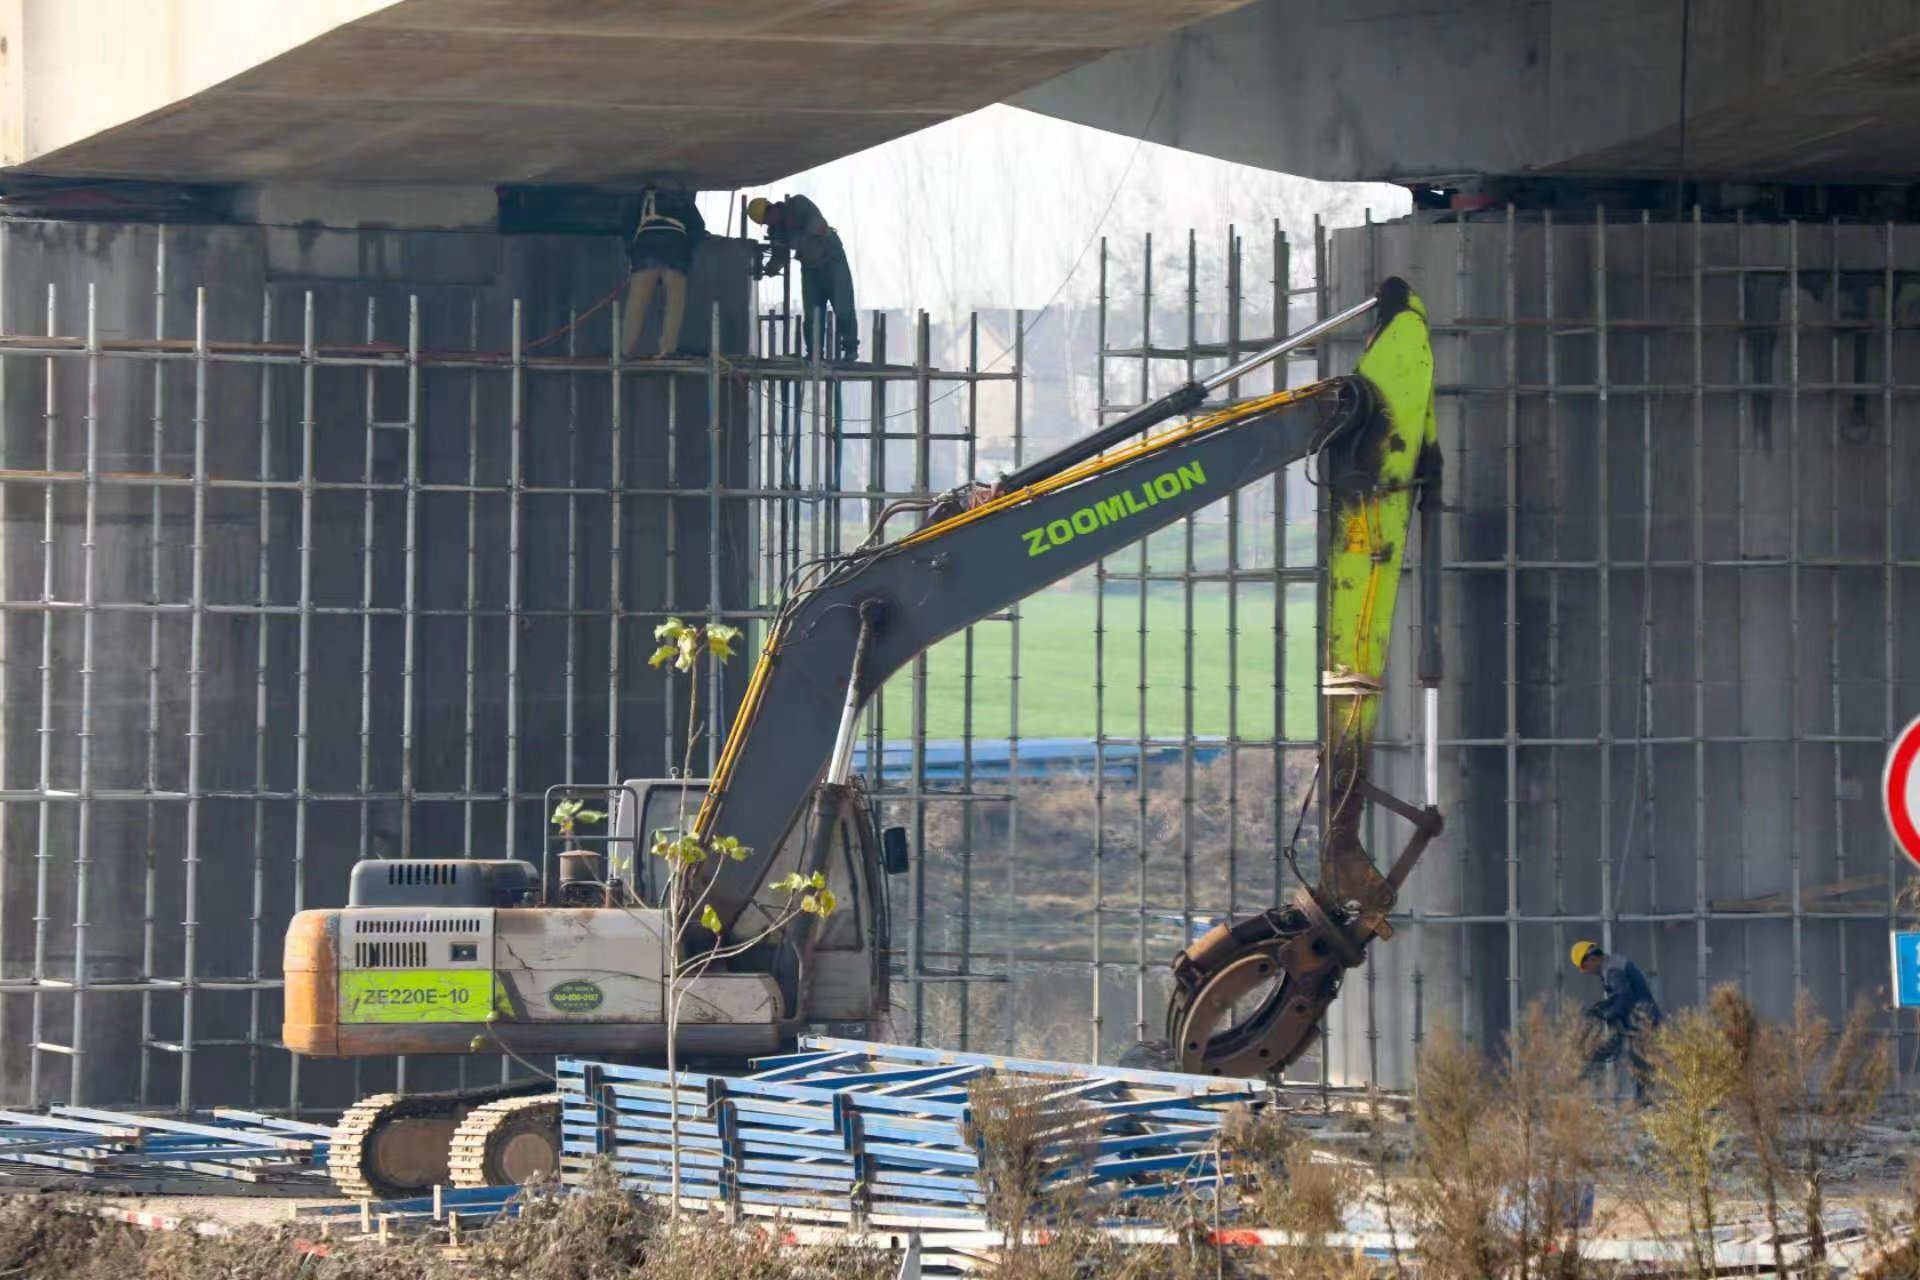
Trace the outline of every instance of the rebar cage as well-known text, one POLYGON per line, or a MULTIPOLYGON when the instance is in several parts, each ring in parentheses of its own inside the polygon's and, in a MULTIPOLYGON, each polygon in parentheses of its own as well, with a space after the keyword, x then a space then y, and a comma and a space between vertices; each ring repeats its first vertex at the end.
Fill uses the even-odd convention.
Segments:
MULTIPOLYGON (((1910 704, 1902 611, 1915 531, 1898 489, 1914 447, 1893 427, 1913 390, 1895 376, 1912 342, 1912 227, 1635 219, 1512 214, 1287 235, 1280 226, 1101 249, 1096 297, 1046 310, 868 316, 864 365, 833 370, 799 361, 782 296, 749 297, 744 246, 716 240, 689 288, 702 358, 626 360, 618 311, 582 313, 621 270, 617 245, 580 238, 0 222, 0 1077, 9 1100, 324 1109, 363 1093, 528 1070, 512 1061, 298 1062, 277 1047, 279 935, 294 909, 338 903, 359 856, 538 856, 546 788, 707 767, 744 671, 709 668, 698 691, 644 666, 655 624, 673 614, 758 626, 799 562, 853 546, 886 503, 994 475, 1367 294, 1386 273, 1412 279, 1430 308, 1448 473, 1441 801, 1451 824, 1407 888, 1400 932, 1355 975, 1300 1079, 1402 1085, 1427 1030, 1448 1021, 1492 1042, 1533 995, 1583 994, 1563 948, 1584 935, 1633 953, 1671 1004, 1729 978, 1776 1003, 1804 984, 1829 1014, 1877 989, 1901 879, 1873 794, 1882 747, 1910 704)), ((1318 490, 1295 468, 949 640, 891 683, 867 714, 858 764, 916 853, 895 893, 894 1040, 1108 1062, 1159 1033, 1167 958, 1211 922, 1267 906, 1288 888, 1290 839, 1313 874, 1318 490)), ((1389 789, 1418 794, 1408 616, 1393 658, 1377 768, 1389 789)), ((1248 396, 1351 366, 1357 332, 1227 390, 1248 396)))

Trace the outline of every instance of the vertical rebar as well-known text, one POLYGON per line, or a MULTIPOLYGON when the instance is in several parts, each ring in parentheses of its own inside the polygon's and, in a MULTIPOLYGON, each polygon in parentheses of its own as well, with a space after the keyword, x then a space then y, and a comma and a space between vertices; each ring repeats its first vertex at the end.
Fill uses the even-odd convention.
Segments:
MULTIPOLYGON (((475 798, 477 763, 478 630, 480 437, 479 432, 480 371, 476 369, 467 374, 466 473, 466 540, 464 642, 462 799, 462 857, 474 857, 475 798)), ((571 682, 572 668, 572 623, 570 606, 569 624, 567 720, 569 749, 574 712, 571 682)), ((468 347, 479 350, 479 298, 470 301, 468 320, 468 347)), ((464 1086, 465 1058, 459 1062, 464 1086)), ((571 392, 575 379, 570 373, 568 383, 571 392)), ((574 497, 569 493, 570 516, 574 497)), ((570 466, 572 437, 570 420, 570 466)), ((574 484, 570 471, 569 488, 574 484)))
MULTIPOLYGON (((1182 945, 1194 936, 1193 831, 1195 748, 1194 680, 1195 540, 1197 517, 1191 514, 1181 521, 1183 578, 1182 684, 1181 799, 1180 836, 1182 945)), ((1187 240, 1184 373, 1187 381, 1193 381, 1196 369, 1195 350, 1197 339, 1197 234, 1190 227, 1187 240)), ((1144 595, 1150 584, 1143 580, 1141 588, 1144 595)))
MULTIPOLYGON (((520 638, 523 589, 524 484, 523 455, 525 404, 525 359, 523 343, 523 301, 516 297, 511 306, 509 352, 508 574, 507 578, 505 750, 504 805, 504 858, 517 857, 518 805, 520 778, 520 638)), ((503 1080, 510 1068, 503 1057, 501 1068, 503 1080)), ((619 308, 615 308, 615 335, 617 339, 619 308)), ((614 360, 620 349, 616 341, 614 360)))
MULTIPOLYGON (((252 892, 249 917, 248 1106, 259 1107, 260 1049, 275 1042, 263 1040, 261 984, 265 981, 265 924, 267 852, 266 801, 259 795, 268 789, 270 619, 266 609, 272 601, 272 552, 271 491, 263 486, 274 477, 272 415, 273 369, 261 367, 259 390, 258 478, 263 482, 257 501, 256 626, 253 786, 256 796, 252 806, 252 892)), ((263 345, 273 340, 273 296, 271 288, 263 290, 260 332, 263 345)))
MULTIPOLYGON (((913 659, 911 681, 911 776, 914 795, 910 806, 914 849, 926 848, 927 815, 923 781, 926 777, 927 662, 924 651, 913 659)), ((923 495, 930 491, 930 331, 928 314, 921 310, 916 317, 914 380, 914 494, 923 495)), ((926 1033, 927 884, 924 857, 913 860, 912 974, 915 1043, 925 1043, 926 1033)))
POLYGON ((1791 955, 1794 991, 1804 989, 1803 940, 1804 923, 1803 874, 1800 828, 1802 806, 1801 747, 1805 731, 1801 712, 1800 667, 1802 642, 1800 502, 1801 378, 1800 252, 1797 220, 1787 225, 1788 249, 1787 299, 1788 345, 1788 599, 1789 621, 1788 650, 1788 766, 1789 774, 1787 843, 1789 862, 1791 916, 1791 955))
MULTIPOLYGON (((1894 566, 1896 555, 1896 458, 1894 442, 1896 370, 1895 325, 1896 291, 1894 224, 1889 220, 1884 225, 1882 264, 1881 331, 1884 352, 1881 371, 1882 491, 1881 525, 1882 657, 1882 740, 1891 742, 1896 731, 1894 712, 1897 675, 1896 620, 1899 588, 1894 566)), ((1891 837, 1883 836, 1887 852, 1889 928, 1897 915, 1901 856, 1891 837)), ((1848 999, 1846 963, 1848 927, 1844 920, 1838 922, 1842 1000, 1848 999)), ((1902 1057, 1896 1032, 1892 1085, 1897 1092, 1901 1086, 1902 1057)), ((1896 1027, 1904 1026, 1905 1019, 1896 1019, 1896 1027)))
MULTIPOLYGON (((1137 609, 1136 645, 1137 715, 1132 747, 1136 764, 1135 781, 1135 830, 1137 873, 1137 916, 1135 1040, 1143 1043, 1147 1037, 1147 1006, 1149 879, 1148 809, 1149 805, 1148 710, 1149 655, 1148 651, 1149 539, 1138 542, 1135 590, 1137 609)), ((1150 232, 1144 238, 1143 254, 1140 353, 1137 404, 1145 405, 1151 400, 1153 261, 1150 232)))
MULTIPOLYGON (((1105 806, 1106 796, 1106 742, 1105 601, 1107 577, 1106 559, 1094 563, 1094 624, 1093 629, 1094 757, 1092 855, 1093 882, 1091 923, 1092 933, 1092 981, 1090 1019, 1091 1045, 1089 1061, 1102 1062, 1105 895, 1104 869, 1106 848, 1105 806)), ((1108 242, 1102 235, 1099 247, 1096 321, 1095 384, 1095 423, 1104 423, 1107 392, 1108 307, 1108 242)))
MULTIPOLYGON (((292 875, 292 911, 297 912, 304 907, 304 872, 309 829, 311 736, 311 638, 314 609, 313 584, 313 532, 316 477, 316 351, 314 298, 310 289, 304 293, 300 368, 301 389, 300 527, 298 547, 298 619, 296 692, 295 829, 292 875)), ((300 1109, 300 1056, 289 1056, 289 1111, 297 1117, 300 1109)))
POLYGON ((207 460, 208 345, 205 286, 195 291, 194 382, 194 450, 190 556, 191 608, 189 628, 187 764, 183 903, 184 907, 179 1096, 175 1107, 183 1113, 191 1109, 193 1064, 196 1051, 196 1000, 199 977, 198 961, 200 832, 202 815, 201 762, 205 611, 205 551, 207 460))
MULTIPOLYGON (((142 948, 141 979, 149 982, 156 970, 160 802, 150 797, 146 805, 143 857, 142 948)), ((148 619, 147 652, 146 788, 151 795, 161 789, 159 772, 161 612, 156 606, 148 619)), ((149 558, 148 603, 157 606, 161 602, 165 539, 162 486, 154 485, 149 494, 149 558)), ((138 1098, 142 1105, 150 1105, 154 1024, 154 994, 150 988, 141 992, 138 1098)), ((166 362, 156 361, 153 366, 150 466, 157 475, 164 468, 166 362)), ((156 229, 154 316, 156 342, 165 339, 167 239, 165 226, 156 229)))
MULTIPOLYGON (((708 425, 708 609, 713 617, 723 616, 726 606, 723 593, 721 508, 723 499, 726 428, 721 413, 722 382, 720 357, 722 330, 719 303, 712 304, 709 320, 707 381, 708 425)), ((715 770, 725 728, 720 663, 708 663, 707 676, 706 722, 707 766, 709 777, 715 770)))
MULTIPOLYGON (((375 534, 376 524, 375 477, 377 416, 376 393, 376 370, 369 365, 364 374, 364 433, 362 483, 361 582, 360 620, 361 624, 359 751, 359 830, 358 859, 371 857, 373 656, 373 625, 375 534)), ((370 296, 366 300, 364 338, 369 346, 376 341, 376 300, 370 296)), ((361 1060, 354 1059, 356 1074, 361 1060)))
MULTIPOLYGON (((1007 990, 1003 1005, 1003 1052, 1016 1052, 1017 995, 1019 988, 1016 972, 1019 930, 1014 927, 1018 901, 1019 816, 1022 793, 1020 757, 1021 613, 1018 602, 1009 610, 1008 763, 1007 840, 1005 959, 1007 990)), ((1025 311, 1013 310, 1012 465, 1016 471, 1024 464, 1024 441, 1025 311)), ((1100 1062, 1097 1026, 1089 1062, 1100 1062)), ((1100 923, 1096 903, 1093 925, 1096 957, 1100 923)), ((1099 965, 1095 960, 1093 984, 1097 993, 1099 982, 1099 965)))
POLYGON ((84 497, 82 564, 82 619, 78 805, 79 811, 75 853, 73 966, 71 1005, 72 1021, 69 1045, 69 1096, 74 1105, 85 1101, 85 1009, 87 1003, 91 865, 93 861, 94 775, 94 712, 97 603, 97 539, 100 478, 99 397, 100 350, 98 332, 97 287, 90 283, 87 288, 84 497))
MULTIPOLYGON (((622 308, 614 307, 610 312, 611 344, 609 359, 609 473, 607 723, 604 777, 611 781, 620 779, 619 762, 621 724, 620 705, 624 603, 624 538, 623 533, 625 472, 624 407, 622 308)), ((667 756, 669 765, 679 758, 676 752, 667 756)), ((710 545, 710 554, 717 552, 717 545, 710 545)))
MULTIPOLYGON (((55 591, 55 516, 57 487, 51 477, 58 468, 57 444, 59 429, 56 360, 49 355, 45 360, 43 407, 44 465, 48 478, 43 486, 41 607, 40 692, 38 715, 38 760, 36 814, 35 895, 31 1004, 28 1103, 40 1102, 41 1060, 46 1050, 44 1024, 47 977, 47 939, 50 916, 52 752, 55 730, 53 722, 55 591)), ((45 333, 58 333, 57 284, 48 283, 45 333)))
POLYGON ((1693 472, 1695 488, 1692 521, 1692 596, 1694 637, 1692 754, 1693 760, 1695 869, 1694 900, 1697 999, 1704 1004, 1708 994, 1707 871, 1707 834, 1705 668, 1707 658, 1705 612, 1705 509, 1704 227, 1700 206, 1693 207, 1693 293, 1692 320, 1693 472))
MULTIPOLYGON (((1226 506, 1224 561, 1226 576, 1226 721, 1225 725, 1227 781, 1225 916, 1229 922, 1237 920, 1239 912, 1240 751, 1239 602, 1243 573, 1239 535, 1243 512, 1240 489, 1230 492, 1226 506)), ((1241 243, 1235 227, 1227 226, 1225 285, 1225 340, 1228 362, 1236 362, 1240 353, 1241 314, 1241 243)), ((1237 400, 1242 390, 1238 378, 1227 385, 1228 400, 1237 400)), ((1274 738, 1283 736, 1276 722, 1274 738)))
MULTIPOLYGON (((1508 395, 1503 464, 1504 557, 1503 734, 1505 786, 1505 920, 1507 940, 1507 978, 1509 1026, 1517 1026, 1518 938, 1518 830, 1519 822, 1518 735, 1518 573, 1519 429, 1518 396, 1508 395)), ((1545 294, 1549 305, 1546 339, 1550 349, 1558 339, 1551 321, 1551 301, 1557 284, 1552 277, 1552 227, 1550 217, 1544 229, 1546 258, 1545 294)), ((1508 320, 1510 336, 1517 317, 1509 312, 1508 320)), ((1509 368, 1509 381, 1517 381, 1517 372, 1509 368)), ((1509 300, 1514 298, 1514 285, 1509 280, 1509 300)), ((1550 383, 1547 397, 1552 400, 1554 391, 1550 383)))

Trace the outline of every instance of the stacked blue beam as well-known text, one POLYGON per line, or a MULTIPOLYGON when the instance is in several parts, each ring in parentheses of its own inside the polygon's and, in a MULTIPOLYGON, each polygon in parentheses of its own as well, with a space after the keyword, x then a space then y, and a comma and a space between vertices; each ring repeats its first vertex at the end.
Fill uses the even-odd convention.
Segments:
POLYGON ((85 1107, 53 1106, 43 1114, 0 1110, 0 1170, 30 1168, 99 1176, 180 1173, 249 1182, 261 1182, 296 1177, 323 1178, 327 1129, 323 1126, 235 1111, 221 1111, 194 1118, 162 1117, 85 1107))
POLYGON ((754 1060, 750 1075, 732 1076, 682 1072, 676 1088, 664 1071, 565 1057, 557 1067, 563 1101, 563 1164, 568 1180, 579 1182, 596 1161, 608 1160, 630 1189, 653 1195, 672 1193, 672 1116, 679 1112, 680 1196, 753 1211, 812 1214, 852 1220, 979 1220, 984 1208, 979 1155, 971 1141, 970 1086, 984 1076, 1005 1073, 1047 1089, 1047 1101, 1085 1124, 1086 1158, 1063 1175, 1086 1179, 1094 1193, 1119 1200, 1169 1195, 1195 1180, 1215 1180, 1212 1148, 1228 1104, 1265 1104, 1269 1092, 1261 1082, 970 1054, 822 1037, 803 1037, 797 1052, 754 1060))

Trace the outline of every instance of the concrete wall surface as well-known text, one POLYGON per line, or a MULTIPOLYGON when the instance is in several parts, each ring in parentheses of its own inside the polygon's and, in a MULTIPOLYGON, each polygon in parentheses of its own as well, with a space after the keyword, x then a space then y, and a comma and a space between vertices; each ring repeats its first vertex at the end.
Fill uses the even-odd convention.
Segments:
POLYGON ((1602 6, 1571 0, 1259 0, 1248 6, 1114 54, 1011 99, 1049 114, 1236 161, 1329 180, 1443 180, 1468 175, 1546 172, 1610 176, 1671 174, 1682 167, 1682 55, 1685 50, 1684 167, 1688 176, 1806 181, 1908 181, 1920 162, 1920 127, 1912 123, 1920 96, 1920 2, 1867 0, 1837 6, 1817 0, 1630 0, 1602 6))
MULTIPOLYGON (((361 856, 541 856, 545 787, 662 774, 686 706, 645 662, 663 613, 743 607, 754 558, 745 505, 708 503, 710 483, 741 487, 747 472, 746 401, 725 382, 714 405, 705 373, 610 376, 610 311, 536 347, 624 278, 624 256, 613 238, 13 222, 0 227, 0 467, 0 790, 0 1029, 0 1099, 118 1102, 257 1098, 333 1106, 393 1065, 308 1061, 296 1081, 277 1040, 280 940, 292 910, 344 903, 350 865, 361 856), (86 336, 94 351, 37 348, 30 335, 86 336), (543 362, 515 374, 509 359, 516 313, 522 346, 543 362), (87 985, 84 997, 34 986, 41 979, 87 985), (309 299, 317 362, 302 363, 309 299), (202 289, 205 355, 193 352, 202 289), (484 368, 445 363, 477 349, 484 368)), ((750 321, 745 244, 716 237, 701 248, 690 281, 686 346, 703 350, 716 306, 724 351, 746 350, 750 321)), ((408 1081, 452 1081, 454 1065, 416 1062, 408 1081)))
MULTIPOLYGON (((1498 215, 1463 223, 1402 223, 1335 233, 1333 306, 1346 306, 1391 273, 1417 284, 1434 327, 1446 478, 1442 799, 1448 830, 1408 883, 1409 922, 1350 981, 1332 1017, 1335 1079, 1408 1083, 1419 1038, 1444 1022, 1494 1045, 1529 1000, 1598 996, 1566 960, 1573 941, 1590 937, 1637 960, 1668 1008, 1702 1001, 1719 982, 1737 982, 1767 1015, 1787 1016, 1800 988, 1835 1019, 1859 999, 1884 1008, 1888 926, 1911 869, 1890 840, 1876 793, 1888 741, 1920 705, 1920 515, 1900 481, 1920 466, 1913 412, 1920 385, 1920 227, 1882 224, 1506 220, 1498 215)), ((1390 787, 1418 795, 1411 643, 1397 648, 1381 735, 1390 787)), ((1397 823, 1379 816, 1373 848, 1393 852, 1397 823)))

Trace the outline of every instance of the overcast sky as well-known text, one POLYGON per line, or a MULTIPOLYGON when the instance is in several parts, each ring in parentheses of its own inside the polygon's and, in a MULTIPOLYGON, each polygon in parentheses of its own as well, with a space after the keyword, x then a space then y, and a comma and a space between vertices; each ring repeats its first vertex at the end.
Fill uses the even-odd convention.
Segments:
MULTIPOLYGON (((1156 259, 1185 252, 1186 229, 1198 230, 1201 256, 1216 255, 1233 223, 1252 246, 1269 243, 1275 217, 1296 237, 1309 236, 1316 212, 1335 226, 1400 216, 1410 205, 1403 189, 1381 184, 1323 183, 1216 160, 998 104, 740 195, 807 194, 840 233, 852 260, 860 310, 925 308, 937 314, 987 307, 1040 308, 1062 287, 1067 300, 1092 298, 1098 283, 1097 250, 1087 247, 1099 233, 1109 237, 1113 254, 1139 257, 1142 236, 1154 233, 1156 259)), ((727 192, 702 196, 702 209, 714 231, 725 229, 731 205, 727 192)))

